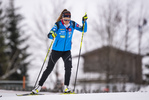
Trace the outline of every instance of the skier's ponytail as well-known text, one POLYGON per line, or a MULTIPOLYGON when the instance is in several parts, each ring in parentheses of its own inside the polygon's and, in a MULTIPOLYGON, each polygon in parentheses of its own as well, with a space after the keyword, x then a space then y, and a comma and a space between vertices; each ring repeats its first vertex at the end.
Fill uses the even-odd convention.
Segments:
POLYGON ((55 21, 57 22, 61 20, 62 19, 62 15, 64 11, 67 11, 67 9, 64 9, 61 13, 57 20, 55 21))
POLYGON ((57 22, 61 20, 62 18, 63 11, 64 12, 69 10, 65 9, 64 9, 61 13, 57 20, 57 22))

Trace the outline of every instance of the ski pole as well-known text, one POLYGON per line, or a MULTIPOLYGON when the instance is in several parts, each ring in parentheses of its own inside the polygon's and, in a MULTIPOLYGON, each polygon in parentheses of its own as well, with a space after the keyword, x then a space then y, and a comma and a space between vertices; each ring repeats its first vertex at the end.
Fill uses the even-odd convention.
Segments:
POLYGON ((36 81, 34 87, 34 89, 36 85, 40 75, 44 65, 46 61, 46 60, 51 48, 54 41, 54 38, 51 43, 47 53, 43 63, 39 73, 36 81))
MULTIPOLYGON (((82 34, 80 47, 78 60, 76 73, 75 79, 74 88, 73 92, 75 92, 76 82, 77 78, 78 70, 80 59, 81 52, 83 39, 84 33, 85 21, 84 21, 83 25, 83 29, 82 34)), ((86 13, 85 14, 86 16, 86 13)))

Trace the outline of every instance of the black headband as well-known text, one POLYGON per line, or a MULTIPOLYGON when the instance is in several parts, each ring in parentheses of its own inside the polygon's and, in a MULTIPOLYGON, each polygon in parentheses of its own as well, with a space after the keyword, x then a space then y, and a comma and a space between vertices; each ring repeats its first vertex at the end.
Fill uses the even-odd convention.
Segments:
POLYGON ((68 17, 71 18, 71 13, 67 11, 66 11, 65 12, 64 11, 62 15, 63 19, 64 17, 68 17))

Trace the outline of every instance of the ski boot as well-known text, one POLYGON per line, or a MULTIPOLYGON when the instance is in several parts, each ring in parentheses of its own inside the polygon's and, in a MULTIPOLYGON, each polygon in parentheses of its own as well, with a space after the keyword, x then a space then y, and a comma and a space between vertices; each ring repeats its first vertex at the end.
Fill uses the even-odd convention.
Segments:
POLYGON ((65 94, 70 94, 71 92, 71 90, 67 87, 69 86, 64 85, 63 92, 65 94))
POLYGON ((35 87, 32 91, 33 94, 35 94, 39 93, 42 87, 43 86, 39 86, 39 85, 35 87))

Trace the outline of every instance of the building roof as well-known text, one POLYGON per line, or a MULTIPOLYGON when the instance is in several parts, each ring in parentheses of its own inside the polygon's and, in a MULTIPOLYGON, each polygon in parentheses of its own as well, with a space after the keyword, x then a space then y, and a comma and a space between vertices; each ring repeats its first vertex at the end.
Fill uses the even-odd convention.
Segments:
POLYGON ((125 51, 115 47, 109 46, 104 46, 101 48, 99 48, 89 52, 85 53, 81 55, 83 57, 92 55, 96 54, 95 55, 99 53, 97 52, 105 52, 109 50, 122 53, 126 53, 125 54, 130 56, 130 55, 134 56, 138 56, 143 57, 143 55, 139 55, 131 52, 125 51))

